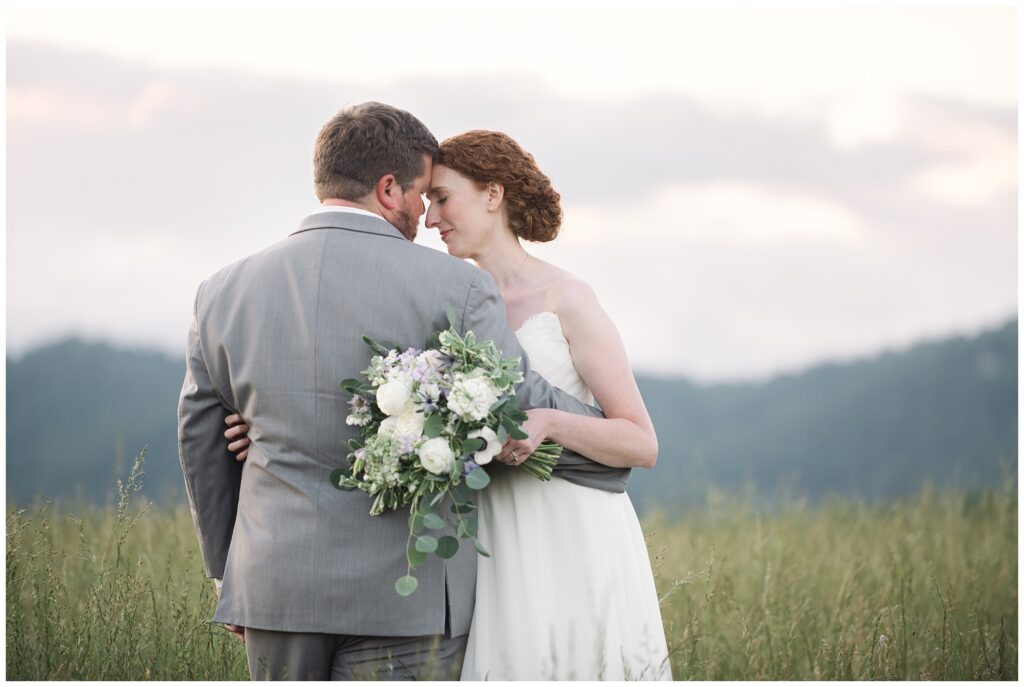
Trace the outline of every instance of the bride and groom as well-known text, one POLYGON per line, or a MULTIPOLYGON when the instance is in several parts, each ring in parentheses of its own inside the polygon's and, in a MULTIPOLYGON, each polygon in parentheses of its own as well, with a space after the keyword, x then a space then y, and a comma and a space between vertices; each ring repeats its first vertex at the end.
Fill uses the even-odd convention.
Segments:
POLYGON ((666 643, 645 541, 624 486, 631 468, 653 466, 658 443, 615 327, 584 282, 526 253, 520 242, 555 239, 562 218, 558 195, 530 155, 504 133, 473 130, 440 143, 413 115, 381 103, 366 103, 343 110, 324 125, 315 142, 315 190, 322 204, 286 239, 219 271, 199 285, 188 341, 185 378, 179 402, 179 449, 186 487, 206 574, 217 581, 219 601, 214 619, 244 639, 253 679, 671 679, 666 643), (480 541, 493 557, 480 558, 472 547, 463 547, 450 559, 431 558, 416 570, 420 587, 409 597, 398 596, 392 583, 406 571, 407 515, 397 511, 371 517, 366 494, 338 490, 327 481, 332 470, 345 464, 345 442, 355 435, 339 380, 357 376, 370 359, 363 337, 412 345, 447 327, 447 309, 455 311, 458 329, 495 342, 505 357, 521 356, 525 380, 516 390, 521 408, 528 409, 527 439, 509 441, 489 469, 492 484, 479 493, 480 541), (542 483, 516 468, 545 437, 564 445, 554 479, 542 483), (438 230, 450 256, 413 243, 424 211, 427 226, 438 230))

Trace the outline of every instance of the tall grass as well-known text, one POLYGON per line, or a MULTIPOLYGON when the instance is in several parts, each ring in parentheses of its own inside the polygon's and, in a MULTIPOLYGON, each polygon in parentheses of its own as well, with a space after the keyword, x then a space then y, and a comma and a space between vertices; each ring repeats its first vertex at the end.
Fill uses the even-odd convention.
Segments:
POLYGON ((155 512, 133 500, 141 486, 142 461, 137 459, 127 482, 118 484, 119 498, 116 508, 86 507, 76 515, 59 513, 48 505, 32 511, 7 510, 7 625, 7 680, 230 680, 249 679, 243 646, 222 629, 209 623, 217 600, 212 584, 204 576, 188 508, 181 506, 155 512))
POLYGON ((1017 676, 1017 485, 1010 483, 1003 490, 941 494, 927 487, 913 499, 877 506, 837 498, 813 509, 797 501, 769 514, 759 514, 748 499, 716 494, 705 509, 669 523, 656 515, 645 523, 662 598, 662 610, 676 679, 719 680, 1015 680, 1017 676))
MULTIPOLYGON (((720 680, 1017 679, 1017 501, 1015 484, 1000 491, 941 494, 927 489, 914 498, 882 506, 837 498, 814 509, 795 500, 770 513, 757 510, 752 498, 711 494, 707 507, 676 518, 653 515, 646 522, 675 679, 720 680)), ((7 512, 7 679, 116 680, 247 680, 244 646, 210 621, 216 601, 212 585, 204 576, 187 507, 150 509, 136 499, 142 476, 139 461, 126 483, 120 484, 117 508, 84 507, 75 514, 59 512, 51 506, 7 512)))

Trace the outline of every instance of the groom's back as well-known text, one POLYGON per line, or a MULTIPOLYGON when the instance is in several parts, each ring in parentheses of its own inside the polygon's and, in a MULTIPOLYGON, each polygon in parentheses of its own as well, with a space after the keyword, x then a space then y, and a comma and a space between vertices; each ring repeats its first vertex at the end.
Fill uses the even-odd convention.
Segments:
POLYGON ((248 424, 252 443, 242 476, 238 510, 225 572, 224 592, 215 620, 266 629, 370 635, 421 635, 444 632, 446 585, 459 591, 451 595, 451 629, 457 634, 468 630, 476 558, 470 546, 446 563, 435 558, 417 570, 421 588, 404 600, 393 589, 394 580, 405 573, 406 514, 367 515, 371 501, 361 492, 341 492, 327 482, 331 471, 346 464, 347 442, 356 432, 345 423, 349 401, 338 385, 342 379, 361 376, 372 355, 362 336, 404 347, 422 347, 431 333, 447 326, 446 308, 462 312, 479 271, 463 262, 407 241, 381 219, 341 211, 308 217, 297 234, 216 274, 204 283, 196 300, 199 337, 213 386, 227 407, 236 408, 248 424))

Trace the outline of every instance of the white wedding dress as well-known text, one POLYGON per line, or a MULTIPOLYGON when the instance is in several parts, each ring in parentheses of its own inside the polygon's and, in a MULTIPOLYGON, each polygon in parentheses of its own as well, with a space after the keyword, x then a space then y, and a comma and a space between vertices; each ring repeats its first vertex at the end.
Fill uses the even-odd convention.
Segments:
MULTIPOLYGON (((615 494, 576 485, 556 477, 545 483, 520 470, 502 470, 481 493, 479 540, 493 557, 479 557, 475 607, 461 680, 672 680, 666 642, 646 542, 628 494, 615 494)), ((547 381, 590 404, 593 398, 576 371, 556 313, 542 312, 530 317, 516 333, 533 366, 547 381)))

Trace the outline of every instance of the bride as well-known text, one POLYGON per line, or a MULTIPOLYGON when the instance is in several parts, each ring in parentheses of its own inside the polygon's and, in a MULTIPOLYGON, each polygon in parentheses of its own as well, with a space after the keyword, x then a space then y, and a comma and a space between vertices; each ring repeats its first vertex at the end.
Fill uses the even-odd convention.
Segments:
MULTIPOLYGON (((622 679, 671 679, 663 627, 644 537, 629 497, 581 486, 556 478, 545 484, 520 471, 500 470, 481 495, 480 543, 497 555, 479 560, 475 609, 462 674, 463 680, 622 679)), ((472 130, 442 142, 431 180, 426 226, 437 229, 451 256, 471 259, 495 278, 505 302, 508 321, 536 371, 552 383, 588 403, 598 402, 607 420, 547 409, 530 409, 524 428, 530 439, 508 441, 497 460, 518 466, 546 437, 596 461, 614 467, 653 467, 658 453, 657 439, 616 328, 587 284, 565 271, 528 254, 520 240, 543 242, 556 238, 562 217, 558 195, 530 155, 504 133, 472 130)))
MULTIPOLYGON (((431 179, 426 226, 437 229, 451 256, 471 260, 492 275, 501 290, 509 323, 538 374, 586 403, 598 403, 607 418, 592 418, 550 409, 531 409, 523 426, 530 438, 508 441, 497 459, 511 468, 490 470, 493 482, 480 493, 480 543, 495 556, 478 560, 475 608, 461 680, 671 680, 667 646, 645 540, 628 494, 604 492, 556 478, 544 483, 516 469, 545 438, 555 441, 593 460, 614 467, 653 467, 658 453, 657 437, 631 371, 620 335, 588 285, 567 272, 528 254, 520 241, 545 242, 556 238, 562 218, 559 195, 528 153, 504 133, 477 130, 444 140, 431 179)), ((241 423, 229 430, 230 448, 244 458, 247 443, 241 423)))

